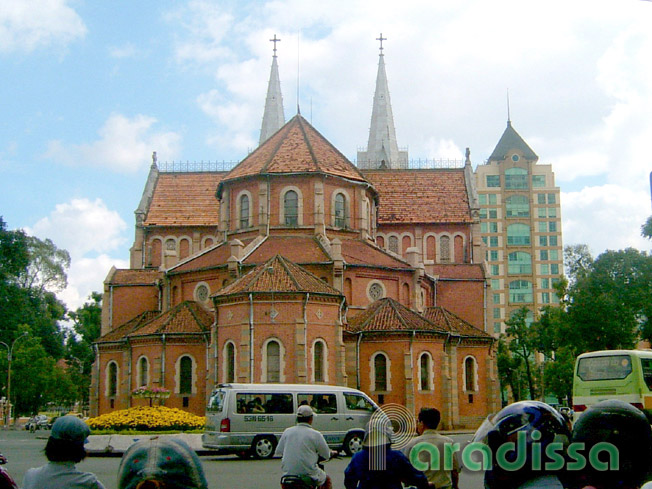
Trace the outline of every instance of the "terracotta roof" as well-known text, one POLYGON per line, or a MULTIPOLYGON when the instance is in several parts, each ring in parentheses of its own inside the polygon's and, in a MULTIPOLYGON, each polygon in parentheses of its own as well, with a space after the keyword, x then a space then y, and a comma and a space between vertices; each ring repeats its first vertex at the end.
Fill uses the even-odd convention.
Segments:
POLYGON ((469 205, 469 201, 465 179, 464 169, 434 169, 432 170, 364 170, 364 174, 375 186, 379 195, 379 203, 378 220, 380 224, 395 223, 468 223, 473 222, 469 205))
POLYGON ((431 274, 439 276, 440 279, 452 278, 457 279, 464 279, 485 280, 484 268, 479 264, 442 264, 440 263, 432 265, 431 274))
POLYGON ((508 121, 507 126, 497 145, 489 158, 489 161, 501 161, 505 159, 509 151, 513 150, 517 150, 521 151, 526 159, 537 161, 538 157, 511 125, 511 121, 508 121))
POLYGON ((476 327, 453 313, 441 307, 433 306, 425 309, 423 313, 424 317, 441 328, 449 331, 454 334, 458 334, 462 336, 470 336, 490 339, 494 337, 476 327))
POLYGON ((446 334, 446 330, 434 324, 422 316, 391 298, 383 298, 369 305, 365 311, 349 319, 346 329, 350 332, 370 331, 431 331, 435 333, 446 334))
POLYGON ((116 328, 106 334, 98 339, 97 343, 111 342, 120 341, 126 338, 126 336, 140 327, 144 324, 150 321, 159 315, 161 311, 147 311, 142 313, 116 328))
MULTIPOLYGON (((171 268, 168 272, 174 274, 174 273, 190 271, 222 265, 226 264, 228 259, 231 255, 231 249, 228 242, 222 242, 201 252, 194 256, 190 257, 185 261, 171 268)), ((253 240, 249 240, 242 240, 245 246, 253 240)))
POLYGON ((364 182, 368 181, 359 170, 307 121, 300 115, 296 115, 279 130, 227 174, 219 186, 218 195, 225 181, 257 175, 283 174, 294 173, 319 173, 338 176, 353 180, 364 182))
POLYGON ((173 308, 166 311, 134 331, 127 336, 134 337, 159 334, 190 333, 204 333, 209 331, 214 319, 213 316, 194 301, 184 301, 173 308))
POLYGON ((217 226, 219 219, 219 202, 214 195, 219 183, 226 173, 222 172, 174 173, 160 172, 158 177, 146 217, 144 221, 144 225, 177 226, 217 226))
POLYGON ((342 255, 346 263, 352 265, 363 265, 404 269, 411 269, 411 266, 402 260, 389 254, 366 240, 358 239, 347 239, 342 241, 341 250, 342 248, 342 255))
POLYGON ((155 284, 157 280, 163 276, 161 271, 154 269, 116 269, 107 284, 115 286, 118 285, 122 286, 137 285, 151 285, 155 284))
POLYGON ((224 296, 232 294, 259 292, 302 292, 324 294, 341 296, 340 292, 300 266, 279 255, 277 255, 266 262, 256 267, 246 275, 218 291, 215 296, 224 296))
POLYGON ((320 263, 331 262, 331 259, 313 236, 298 235, 296 236, 268 236, 263 243, 258 246, 244 261, 245 264, 258 264, 266 261, 278 254, 280 250, 285 258, 295 263, 320 263))

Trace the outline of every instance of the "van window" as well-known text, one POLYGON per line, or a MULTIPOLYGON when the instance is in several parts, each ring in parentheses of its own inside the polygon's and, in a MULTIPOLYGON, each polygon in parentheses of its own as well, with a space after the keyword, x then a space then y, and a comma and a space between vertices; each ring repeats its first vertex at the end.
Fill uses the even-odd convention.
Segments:
POLYGON ((373 412, 375 409, 374 405, 365 397, 359 394, 353 393, 344 393, 345 402, 348 410, 355 410, 368 411, 373 412))
POLYGON ((293 414, 292 394, 268 393, 239 393, 236 395, 237 413, 241 414, 256 413, 279 414, 293 414))
POLYGON ((644 380, 649 390, 652 390, 652 359, 646 358, 641 358, 641 362, 644 380))
POLYGON ((297 399, 298 405, 306 404, 310 406, 316 414, 327 413, 336 413, 337 411, 336 394, 322 394, 318 393, 312 394, 298 394, 297 399))
POLYGON ((223 408, 224 400, 225 396, 225 392, 221 390, 214 392, 212 396, 210 397, 207 409, 208 411, 217 412, 222 412, 223 408))

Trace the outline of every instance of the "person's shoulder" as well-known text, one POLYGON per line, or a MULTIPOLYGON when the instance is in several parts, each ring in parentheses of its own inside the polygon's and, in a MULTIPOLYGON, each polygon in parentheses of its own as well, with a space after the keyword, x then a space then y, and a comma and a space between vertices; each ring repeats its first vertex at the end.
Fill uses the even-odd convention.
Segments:
POLYGON ((528 481, 520 485, 518 489, 563 489, 563 485, 557 477, 553 475, 545 475, 528 481))

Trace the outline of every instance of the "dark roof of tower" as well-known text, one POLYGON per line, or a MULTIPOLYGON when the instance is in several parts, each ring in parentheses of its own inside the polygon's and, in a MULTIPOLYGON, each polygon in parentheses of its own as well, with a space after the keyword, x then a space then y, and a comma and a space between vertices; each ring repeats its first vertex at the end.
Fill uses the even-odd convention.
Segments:
POLYGON ((367 332, 414 331, 429 331, 435 333, 446 334, 448 331, 436 325, 416 312, 415 312, 393 299, 387 297, 378 300, 369 305, 365 311, 349 319, 348 322, 347 331, 354 333, 363 331, 367 332))
POLYGON ((214 297, 235 294, 265 292, 271 292, 290 293, 294 292, 340 296, 340 292, 302 267, 277 254, 262 264, 257 266, 247 274, 217 292, 214 297))
POLYGON ((220 198, 223 186, 226 181, 258 175, 270 175, 318 173, 341 177, 356 181, 368 182, 362 173, 303 117, 298 113, 280 129, 228 173, 219 184, 217 193, 220 198))
POLYGON ((511 121, 508 121, 507 126, 497 145, 489 158, 489 161, 500 161, 504 160, 510 150, 518 150, 522 152, 524 157, 529 160, 538 160, 538 157, 511 125, 511 121))

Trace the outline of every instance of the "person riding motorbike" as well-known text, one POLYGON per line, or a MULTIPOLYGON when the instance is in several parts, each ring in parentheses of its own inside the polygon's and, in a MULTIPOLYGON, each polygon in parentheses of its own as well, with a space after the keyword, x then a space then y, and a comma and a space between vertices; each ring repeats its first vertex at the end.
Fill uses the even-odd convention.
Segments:
POLYGON ((280 439, 274 455, 282 457, 282 472, 281 485, 282 489, 293 489, 303 487, 325 489, 332 489, 332 483, 330 478, 318 464, 338 455, 338 451, 330 450, 322 434, 311 426, 314 414, 309 405, 300 405, 297 411, 297 424, 285 430, 280 439))
POLYGON ((6 457, 0 453, 0 489, 18 489, 18 486, 6 470, 1 466, 8 462, 6 457))

